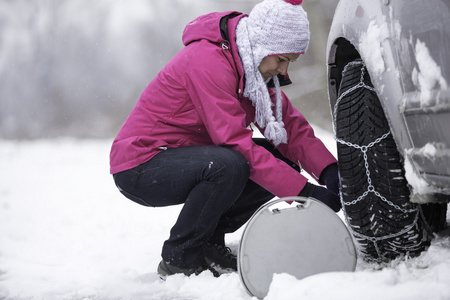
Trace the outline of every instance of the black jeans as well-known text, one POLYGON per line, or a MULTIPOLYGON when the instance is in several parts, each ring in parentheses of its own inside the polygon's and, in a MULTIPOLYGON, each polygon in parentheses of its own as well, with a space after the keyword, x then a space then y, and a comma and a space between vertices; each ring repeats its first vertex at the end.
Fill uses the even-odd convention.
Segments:
MULTIPOLYGON (((245 158, 238 152, 220 146, 190 146, 170 149, 161 152, 147 162, 134 168, 114 175, 115 182, 121 192, 128 198, 142 205, 158 207, 180 204, 184 205, 175 224, 171 230, 169 239, 164 243, 162 251, 162 258, 176 266, 188 268, 204 265, 204 258, 202 245, 207 242, 224 245, 224 234, 233 232, 240 228, 252 215, 259 207, 275 196, 249 179, 249 166, 245 158)), ((257 139, 256 142, 268 148, 278 157, 283 158, 269 143, 262 139, 257 139)))

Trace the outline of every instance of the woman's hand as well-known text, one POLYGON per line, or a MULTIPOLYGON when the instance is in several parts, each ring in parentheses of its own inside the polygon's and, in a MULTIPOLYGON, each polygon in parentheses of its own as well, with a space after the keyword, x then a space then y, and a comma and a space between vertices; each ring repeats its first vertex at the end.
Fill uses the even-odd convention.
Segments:
POLYGON ((326 188, 312 184, 307 182, 305 186, 299 194, 299 196, 307 197, 311 197, 325 204, 336 212, 337 212, 341 209, 341 205, 340 198, 337 194, 330 190, 326 188))
POLYGON ((321 175, 319 181, 325 183, 326 187, 331 191, 339 195, 340 191, 340 187, 337 162, 328 166, 323 170, 321 175))

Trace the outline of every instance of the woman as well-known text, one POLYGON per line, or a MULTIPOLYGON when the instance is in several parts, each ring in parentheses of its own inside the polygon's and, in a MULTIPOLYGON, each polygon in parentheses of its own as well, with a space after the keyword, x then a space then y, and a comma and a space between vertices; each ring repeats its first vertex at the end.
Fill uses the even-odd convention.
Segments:
POLYGON ((145 206, 159 207, 184 203, 178 218, 162 248, 162 260, 158 267, 160 277, 180 273, 190 276, 209 269, 217 276, 212 266, 236 270, 236 258, 224 244, 225 233, 233 232, 243 225, 260 206, 276 196, 310 196, 324 202, 336 211, 340 209, 338 193, 338 176, 336 160, 314 133, 307 121, 280 90, 280 85, 291 82, 287 76, 288 65, 306 51, 309 40, 309 25, 306 14, 300 5, 302 1, 265 0, 254 7, 249 16, 236 12, 213 13, 199 17, 187 25, 183 34, 184 47, 161 71, 146 88, 115 139, 111 151, 111 172, 120 191, 130 199, 145 206), (299 173, 300 166, 328 188, 311 184, 299 173), (252 139, 251 122, 264 133, 265 139, 252 139))

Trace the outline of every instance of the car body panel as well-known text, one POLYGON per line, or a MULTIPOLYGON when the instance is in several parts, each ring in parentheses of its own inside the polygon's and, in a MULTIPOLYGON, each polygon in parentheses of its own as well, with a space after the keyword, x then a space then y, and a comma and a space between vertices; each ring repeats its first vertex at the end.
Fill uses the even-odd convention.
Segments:
POLYGON ((342 61, 351 60, 343 47, 343 40, 352 45, 366 65, 390 126, 399 151, 404 158, 408 180, 413 187, 416 193, 425 194, 441 193, 450 195, 450 57, 450 0, 431 0, 427 1, 411 0, 341 0, 338 4, 330 31, 327 48, 328 75, 330 104, 332 111, 337 100, 337 91, 339 87, 339 74, 342 70, 342 61))

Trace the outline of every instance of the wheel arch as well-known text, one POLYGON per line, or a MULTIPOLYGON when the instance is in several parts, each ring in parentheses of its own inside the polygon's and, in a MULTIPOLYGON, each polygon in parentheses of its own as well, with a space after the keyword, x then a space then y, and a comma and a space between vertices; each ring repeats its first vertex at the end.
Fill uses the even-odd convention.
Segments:
POLYGON ((367 70, 380 101, 381 105, 392 130, 393 135, 400 153, 403 154, 404 150, 411 148, 411 140, 408 134, 408 130, 404 121, 403 115, 402 96, 403 93, 400 79, 394 68, 397 62, 395 52, 388 42, 383 43, 384 47, 383 63, 387 68, 382 72, 376 69, 376 63, 370 61, 371 55, 361 48, 359 42, 345 37, 337 37, 328 48, 327 71, 327 80, 330 109, 333 117, 333 112, 342 78, 342 73, 345 67, 349 62, 360 59, 365 63, 367 70))
POLYGON ((337 6, 329 34, 327 46, 327 82, 330 108, 332 113, 337 99, 337 93, 339 89, 342 71, 347 63, 356 59, 360 59, 365 63, 373 85, 376 90, 387 119, 392 129, 393 135, 398 147, 399 152, 403 154, 404 150, 413 147, 403 115, 403 90, 400 76, 396 67, 399 64, 394 42, 390 37, 392 33, 392 29, 389 11, 390 7, 382 0, 367 1, 359 0, 341 0, 337 6))
MULTIPOLYGON (((380 102, 387 120, 390 126, 392 135, 402 159, 406 167, 405 160, 409 161, 409 176, 414 176, 411 181, 424 180, 423 174, 416 170, 415 162, 411 160, 406 153, 406 149, 412 148, 412 143, 406 123, 404 119, 402 101, 390 101, 390 99, 402 99, 402 93, 400 79, 388 70, 382 74, 373 76, 369 64, 366 67, 379 97, 380 102), (383 88, 387 81, 395 88, 383 88)), ((346 65, 351 62, 359 59, 364 62, 367 56, 351 42, 347 39, 343 37, 338 37, 331 45, 328 51, 327 78, 329 101, 332 119, 334 124, 334 107, 337 101, 338 93, 342 78, 342 73, 346 65)), ((429 193, 425 194, 421 194, 413 193, 411 182, 411 201, 419 203, 435 203, 450 202, 449 196, 439 197, 443 191, 429 183, 429 193)))
POLYGON ((328 76, 327 80, 328 86, 329 99, 331 112, 332 112, 337 100, 338 96, 339 87, 341 83, 342 77, 342 73, 346 65, 350 62, 361 58, 360 54, 356 49, 346 38, 340 37, 329 47, 327 68, 328 76))

